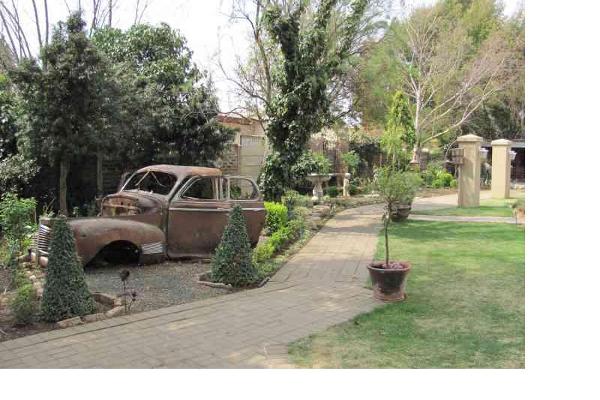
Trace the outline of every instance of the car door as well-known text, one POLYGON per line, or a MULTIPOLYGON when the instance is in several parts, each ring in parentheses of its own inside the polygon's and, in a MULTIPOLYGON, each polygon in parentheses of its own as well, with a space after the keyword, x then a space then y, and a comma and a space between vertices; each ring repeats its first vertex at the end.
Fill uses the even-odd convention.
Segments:
POLYGON ((190 179, 171 200, 169 208, 167 236, 168 252, 169 257, 201 257, 210 255, 218 245, 227 222, 231 204, 227 201, 221 198, 221 177, 199 176, 190 179))
POLYGON ((256 245, 259 239, 264 223, 266 212, 262 198, 255 182, 251 179, 247 177, 237 176, 224 176, 221 186, 223 191, 222 197, 228 199, 231 205, 238 204, 242 207, 247 225, 248 236, 252 246, 256 245))

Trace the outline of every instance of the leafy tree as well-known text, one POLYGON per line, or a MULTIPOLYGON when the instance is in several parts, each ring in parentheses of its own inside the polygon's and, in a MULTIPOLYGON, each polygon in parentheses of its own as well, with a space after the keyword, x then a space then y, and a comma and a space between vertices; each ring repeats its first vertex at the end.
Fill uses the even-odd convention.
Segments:
POLYGON ((342 159, 348 171, 349 172, 354 176, 356 176, 357 171, 361 161, 359 155, 354 151, 352 150, 342 154, 342 159))
POLYGON ((117 152, 126 167, 133 168, 152 163, 196 164, 209 164, 215 161, 227 143, 232 139, 233 131, 217 122, 218 101, 207 73, 199 70, 192 60, 192 52, 187 46, 186 39, 177 31, 163 23, 158 26, 136 25, 125 31, 108 27, 93 34, 93 40, 111 62, 114 74, 122 88, 121 107, 123 111, 120 145, 117 152))
POLYGON ((349 55, 349 51, 357 33, 359 24, 367 6, 367 0, 352 1, 350 14, 342 22, 343 29, 336 47, 331 47, 327 39, 328 27, 337 0, 323 0, 304 28, 300 23, 307 10, 307 2, 298 2, 286 8, 276 4, 270 5, 263 16, 269 35, 278 45, 281 55, 281 60, 276 66, 278 73, 273 76, 272 89, 272 101, 266 110, 269 122, 266 132, 273 150, 267 158, 260 180, 265 197, 278 200, 286 189, 294 183, 288 166, 295 165, 303 153, 311 134, 318 131, 331 120, 329 115, 331 100, 327 92, 329 85, 334 78, 342 73, 349 55))
MULTIPOLYGON (((305 9, 298 15, 300 27, 309 27, 314 20, 323 2, 318 0, 234 0, 231 15, 231 22, 244 24, 249 32, 250 44, 246 57, 237 56, 232 72, 218 64, 225 78, 233 84, 231 94, 237 98, 237 110, 257 118, 266 127, 269 119, 268 110, 275 99, 277 75, 284 57, 279 48, 279 41, 270 34, 264 17, 271 6, 280 7, 287 12, 291 12, 296 6, 301 6, 305 9)), ((329 81, 327 93, 329 100, 331 117, 336 120, 345 118, 353 113, 351 90, 352 78, 360 59, 364 44, 378 33, 385 27, 384 17, 389 7, 389 0, 368 0, 343 64, 344 68, 329 81)), ((355 0, 335 0, 326 27, 326 47, 332 51, 339 47, 346 34, 348 13, 355 0)))
POLYGON ((363 176, 371 176, 373 168, 376 164, 381 153, 381 149, 380 138, 370 136, 361 130, 355 130, 350 135, 349 146, 350 150, 358 154, 360 161, 357 173, 363 176))
POLYGON ((18 94, 11 87, 8 77, 0 72, 0 193, 17 192, 34 177, 39 169, 33 160, 27 158, 22 154, 18 154, 17 141, 17 127, 18 111, 16 98, 18 94))
POLYGON ((386 129, 381 139, 381 146, 386 153, 391 157, 391 163, 394 168, 401 168, 406 167, 410 158, 410 152, 415 144, 415 133, 412 113, 410 107, 408 100, 399 89, 394 96, 388 115, 386 129))
POLYGON ((72 317, 86 315, 95 312, 95 303, 90 293, 84 278, 83 269, 77 256, 73 234, 64 217, 58 217, 52 227, 52 231, 45 288, 42 297, 41 310, 44 321, 53 322, 72 317))
POLYGON ((11 87, 7 76, 1 73, 0 74, 0 160, 1 160, 17 152, 16 137, 17 128, 16 119, 17 115, 16 110, 15 94, 11 87))
POLYGON ((252 260, 252 249, 248 237, 246 223, 241 206, 235 205, 230 215, 228 224, 225 229, 220 243, 216 250, 212 265, 212 278, 214 281, 232 285, 237 287, 242 286, 247 286, 256 282, 258 278, 257 272, 252 260))
POLYGON ((60 170, 59 191, 59 205, 61 213, 67 215, 67 178, 71 163, 81 157, 93 154, 109 145, 110 141, 101 134, 106 131, 106 124, 110 119, 111 100, 105 91, 106 75, 106 67, 99 53, 87 37, 85 31, 85 25, 78 11, 70 15, 66 23, 60 22, 55 29, 50 44, 41 50, 41 67, 35 60, 27 59, 21 62, 17 70, 13 72, 13 79, 20 91, 22 101, 23 113, 20 125, 21 144, 25 153, 32 158, 37 157, 52 164, 58 165, 60 170))

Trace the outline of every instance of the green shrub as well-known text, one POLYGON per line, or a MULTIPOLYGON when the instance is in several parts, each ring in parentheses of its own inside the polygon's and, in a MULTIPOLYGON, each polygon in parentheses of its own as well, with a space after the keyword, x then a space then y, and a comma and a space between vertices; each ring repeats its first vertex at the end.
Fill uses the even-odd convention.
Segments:
POLYGON ((288 225, 289 231, 290 229, 290 240, 294 241, 300 238, 304 232, 305 226, 304 216, 301 217, 303 218, 297 218, 291 221, 288 225))
POLYGON ((266 210, 265 227, 268 235, 272 234, 276 231, 285 226, 288 220, 288 210, 286 206, 280 203, 270 202, 263 202, 266 210))
POLYGON ((297 200, 296 208, 300 207, 307 208, 311 208, 315 205, 312 199, 312 196, 306 195, 301 195, 297 200))
POLYGON ((263 242, 256 247, 253 254, 253 261, 256 263, 261 263, 270 259, 277 253, 281 252, 284 248, 294 241, 300 238, 305 228, 304 220, 310 211, 304 207, 296 207, 296 217, 288 222, 287 226, 282 227, 276 231, 263 242))
POLYGON ((275 253, 275 248, 272 243, 267 240, 257 246, 254 250, 253 257, 253 261, 256 263, 261 263, 271 258, 275 253))
POLYGON ((338 187, 334 186, 328 186, 326 190, 326 196, 327 194, 330 198, 334 198, 338 196, 340 191, 338 187))
POLYGON ((35 231, 35 220, 36 200, 32 198, 26 199, 22 199, 13 193, 5 193, 0 202, 0 225, 2 232, 8 243, 10 252, 22 253, 31 238, 31 236, 35 231))
POLYGON ((84 278, 83 269, 79 261, 76 251, 73 234, 64 217, 58 217, 52 227, 52 233, 50 243, 50 251, 48 259, 47 273, 45 289, 42 298, 41 308, 43 319, 49 322, 54 322, 68 318, 90 314, 96 310, 95 303, 90 293, 84 278))
POLYGON ((31 283, 25 283, 18 288, 15 298, 12 301, 10 306, 17 324, 23 325, 30 324, 34 319, 37 312, 37 302, 36 293, 31 283))
POLYGON ((219 245, 216 250, 212 265, 212 277, 214 281, 232 285, 236 287, 248 286, 256 282, 259 277, 252 261, 252 249, 248 237, 245 218, 241 207, 237 204, 231 212, 228 223, 225 229, 219 245))
POLYGON ((426 170, 421 173, 421 176, 426 187, 439 188, 456 187, 457 183, 453 175, 446 171, 443 167, 435 165, 430 165, 426 170))
POLYGON ((22 267, 19 266, 17 259, 13 257, 9 262, 8 266, 12 273, 11 280, 12 278, 11 285, 14 288, 18 288, 26 284, 30 283, 30 281, 27 277, 22 267))
POLYGON ((281 250, 291 239, 291 231, 289 227, 286 226, 281 228, 272 234, 268 239, 268 240, 274 247, 276 251, 281 250))

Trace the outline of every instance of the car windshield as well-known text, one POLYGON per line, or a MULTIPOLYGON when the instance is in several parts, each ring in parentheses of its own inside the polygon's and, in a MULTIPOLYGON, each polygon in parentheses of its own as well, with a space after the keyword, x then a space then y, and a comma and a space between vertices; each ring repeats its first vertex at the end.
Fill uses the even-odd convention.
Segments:
POLYGON ((173 174, 157 171, 142 171, 134 174, 123 189, 126 191, 134 191, 138 190, 157 194, 166 195, 170 193, 177 180, 176 176, 172 175, 173 174))

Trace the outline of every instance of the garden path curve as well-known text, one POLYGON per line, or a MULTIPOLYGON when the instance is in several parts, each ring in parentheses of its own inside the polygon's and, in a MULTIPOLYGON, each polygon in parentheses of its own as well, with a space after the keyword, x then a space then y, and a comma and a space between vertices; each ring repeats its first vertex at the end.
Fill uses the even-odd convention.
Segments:
POLYGON ((38 334, 0 343, 0 368, 228 368, 251 367, 287 367, 287 344, 368 311, 377 306, 365 284, 367 276, 366 266, 374 256, 380 224, 381 205, 361 207, 340 212, 333 218, 262 288, 217 297, 38 334))

